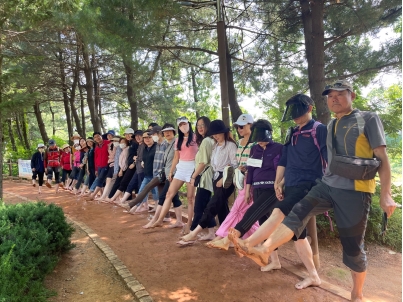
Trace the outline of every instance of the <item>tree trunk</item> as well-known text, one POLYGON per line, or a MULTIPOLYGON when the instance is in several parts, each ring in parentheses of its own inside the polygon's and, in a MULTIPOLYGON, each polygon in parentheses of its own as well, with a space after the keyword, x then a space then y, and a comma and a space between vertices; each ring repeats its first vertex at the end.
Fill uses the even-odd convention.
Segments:
POLYGON ((197 120, 200 116, 198 109, 197 111, 198 106, 196 106, 196 103, 199 101, 197 97, 197 89, 196 78, 195 71, 193 66, 191 66, 191 70, 192 86, 194 102, 195 103, 194 105, 196 109, 196 118, 197 120))
POLYGON ((94 90, 92 77, 91 64, 88 51, 87 46, 83 41, 82 43, 82 53, 83 57, 84 65, 83 69, 86 81, 85 87, 87 94, 87 102, 89 109, 91 118, 91 122, 93 126, 94 131, 98 132, 102 132, 102 129, 100 121, 98 115, 94 100, 94 90))
POLYGON ((27 126, 26 113, 24 108, 22 115, 22 120, 21 118, 22 126, 22 131, 24 142, 25 149, 28 150, 30 149, 30 142, 28 138, 28 131, 27 126))
POLYGON ((74 75, 71 92, 69 100, 70 105, 75 124, 76 126, 77 132, 85 137, 85 130, 82 128, 80 119, 75 104, 76 89, 78 84, 79 78, 79 46, 77 45, 76 59, 76 63, 74 69, 74 75))
POLYGON ((227 70, 228 92, 229 99, 229 103, 231 115, 231 119, 233 123, 235 122, 242 113, 242 110, 241 110, 237 101, 236 93, 234 83, 234 78, 232 68, 231 56, 229 52, 228 41, 226 36, 226 52, 227 70))
POLYGON ((11 142, 12 149, 15 153, 17 151, 16 144, 15 145, 15 140, 12 128, 12 123, 11 119, 7 119, 8 129, 10 142, 11 142))
MULTIPOLYGON (((3 133, 3 121, 2 112, 0 112, 0 199, 3 199, 3 166, 4 154, 3 133)), ((0 30, 0 106, 2 103, 3 90, 2 75, 3 52, 3 40, 2 33, 0 30)), ((0 28, 2 28, 4 23, 0 23, 0 28)))
POLYGON ((326 98, 321 95, 324 87, 325 87, 324 60, 324 27, 323 23, 324 5, 324 0, 319 0, 312 2, 308 0, 300 0, 302 15, 301 14, 304 30, 305 46, 306 56, 308 64, 308 71, 309 85, 311 97, 315 102, 317 117, 322 123, 327 124, 330 120, 330 112, 327 105, 326 98))
POLYGON ((52 123, 52 136, 54 137, 56 133, 55 122, 55 113, 54 113, 50 103, 49 104, 49 108, 51 113, 52 119, 51 117, 52 123))
POLYGON ((45 124, 44 124, 40 109, 40 106, 38 102, 36 102, 35 105, 33 105, 34 112, 37 120, 38 125, 41 135, 42 139, 45 144, 47 144, 49 140, 49 138, 46 131, 45 124))
POLYGON ((84 138, 85 137, 87 137, 86 134, 86 125, 85 120, 84 101, 84 97, 82 91, 82 87, 80 84, 79 86, 80 100, 81 104, 80 108, 81 110, 82 128, 84 138))
POLYGON ((132 62, 131 60, 124 57, 123 62, 125 69, 127 82, 126 86, 126 90, 128 101, 130 106, 131 122, 131 126, 134 130, 138 128, 138 106, 137 102, 135 98, 134 85, 134 77, 133 73, 132 62))
POLYGON ((19 113, 16 113, 15 116, 16 117, 15 120, 17 132, 18 137, 21 143, 21 145, 25 146, 24 145, 24 142, 21 128, 20 121, 19 113))
MULTIPOLYGON (((60 74, 62 86, 63 102, 66 116, 66 120, 68 129, 68 137, 71 137, 73 134, 73 130, 71 116, 69 104, 69 100, 67 92, 67 88, 65 70, 65 65, 63 59, 63 52, 60 48, 58 57, 59 63, 60 74)), ((59 43, 61 46, 61 35, 60 31, 58 35, 59 43)))

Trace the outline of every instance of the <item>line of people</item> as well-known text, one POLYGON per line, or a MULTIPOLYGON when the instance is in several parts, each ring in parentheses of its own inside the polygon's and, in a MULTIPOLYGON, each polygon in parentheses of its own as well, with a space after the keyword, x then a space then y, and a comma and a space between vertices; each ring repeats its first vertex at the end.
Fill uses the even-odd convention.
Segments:
POLYGON ((339 80, 325 88, 323 95, 327 95, 329 109, 336 114, 336 119, 326 126, 312 119, 313 101, 306 95, 298 94, 287 100, 282 122, 293 120, 296 126, 289 128, 284 144, 274 142, 272 137, 273 127, 269 121, 262 119, 255 121, 250 114, 242 114, 233 125, 241 138, 237 143, 233 138, 230 129, 220 120, 211 121, 206 117, 197 118, 194 131, 190 121, 185 117, 178 118, 175 125, 167 123, 161 127, 153 122, 146 131, 127 129, 122 137, 109 130, 104 136, 97 132, 87 139, 81 138, 77 133, 72 136, 73 148, 66 144, 59 149, 51 139, 47 150, 43 144, 38 144, 38 151, 32 158, 33 186, 39 176, 39 194, 41 190, 45 171, 47 175, 46 186, 50 187, 54 173, 57 193, 60 187, 74 194, 79 194, 88 200, 121 205, 129 214, 155 213, 143 227, 147 229, 161 227, 170 220, 169 211, 172 204, 177 220, 167 228, 181 228, 182 235, 177 245, 193 245, 198 239, 207 241, 206 246, 227 251, 231 245, 240 257, 247 256, 259 265, 262 271, 269 271, 281 268, 276 247, 293 238, 299 256, 308 270, 309 276, 295 285, 297 289, 320 285, 305 227, 310 217, 334 208, 343 247, 343 261, 352 271, 354 286, 351 300, 361 301, 366 268, 366 258, 363 246, 363 241, 371 197, 375 189, 374 177, 367 179, 343 174, 341 162, 336 170, 332 164, 339 155, 346 157, 352 156, 368 159, 375 157, 383 162, 378 169, 382 187, 381 206, 390 217, 396 204, 390 197, 390 170, 382 124, 375 113, 361 112, 352 107, 355 94, 350 83, 339 80), (182 222, 182 203, 177 192, 186 184, 187 210, 187 223, 182 222), (229 209, 228 198, 237 191, 233 207, 229 209), (150 191, 155 207, 149 211, 148 197, 150 191), (216 231, 217 218, 220 226, 216 231))

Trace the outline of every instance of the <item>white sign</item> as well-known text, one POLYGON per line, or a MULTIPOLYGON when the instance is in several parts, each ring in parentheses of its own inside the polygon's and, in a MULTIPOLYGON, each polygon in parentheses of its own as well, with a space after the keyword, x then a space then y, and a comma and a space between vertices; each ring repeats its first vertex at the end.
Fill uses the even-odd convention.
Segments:
POLYGON ((19 177, 24 178, 28 178, 29 180, 32 176, 31 164, 31 160, 26 160, 18 159, 18 169, 19 177))

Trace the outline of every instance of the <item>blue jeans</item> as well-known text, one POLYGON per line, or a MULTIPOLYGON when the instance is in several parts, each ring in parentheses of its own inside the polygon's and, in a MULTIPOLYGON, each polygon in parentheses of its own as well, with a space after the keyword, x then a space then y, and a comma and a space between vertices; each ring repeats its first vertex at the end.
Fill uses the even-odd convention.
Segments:
POLYGON ((108 168, 109 168, 107 165, 106 167, 98 168, 98 175, 97 177, 91 186, 90 191, 93 192, 95 191, 96 187, 103 187, 107 176, 108 168))
MULTIPOLYGON (((150 177, 145 176, 142 182, 140 187, 139 192, 141 192, 144 188, 153 178, 152 176, 150 177)), ((159 200, 158 189, 158 185, 151 190, 154 202, 159 200)), ((139 205, 143 204, 144 203, 148 200, 148 193, 147 195, 139 205)))

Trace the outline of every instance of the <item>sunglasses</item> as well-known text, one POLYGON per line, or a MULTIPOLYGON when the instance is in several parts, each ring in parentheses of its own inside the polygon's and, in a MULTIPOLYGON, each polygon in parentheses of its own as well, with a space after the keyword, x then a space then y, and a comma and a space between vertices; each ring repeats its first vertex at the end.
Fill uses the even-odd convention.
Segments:
POLYGON ((244 127, 245 126, 236 125, 235 127, 239 129, 243 129, 244 127))
POLYGON ((328 85, 325 86, 325 90, 326 90, 334 88, 339 88, 346 87, 347 89, 346 85, 345 85, 341 82, 336 82, 336 83, 328 85))

